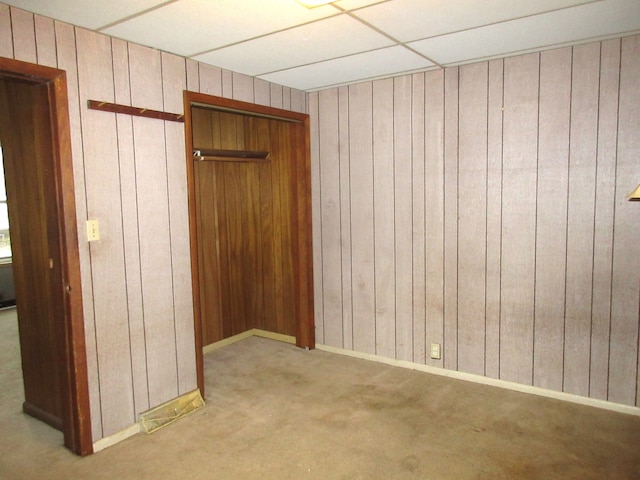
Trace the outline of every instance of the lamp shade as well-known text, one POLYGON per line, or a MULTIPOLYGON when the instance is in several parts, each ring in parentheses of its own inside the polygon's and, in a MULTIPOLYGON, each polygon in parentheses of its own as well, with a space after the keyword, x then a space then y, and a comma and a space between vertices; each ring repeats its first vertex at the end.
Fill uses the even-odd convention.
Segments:
POLYGON ((640 201, 640 183, 635 189, 635 190, 628 195, 629 200, 632 201, 640 201))

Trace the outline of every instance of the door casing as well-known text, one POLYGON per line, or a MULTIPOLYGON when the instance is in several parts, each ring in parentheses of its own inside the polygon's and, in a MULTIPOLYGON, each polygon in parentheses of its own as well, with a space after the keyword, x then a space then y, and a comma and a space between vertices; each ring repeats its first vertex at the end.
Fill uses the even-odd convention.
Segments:
POLYGON ((305 114, 193 92, 184 91, 185 137, 189 207, 190 244, 194 311, 194 321, 197 379, 198 387, 204 397, 203 339, 200 306, 200 287, 198 257, 198 247, 195 176, 193 162, 193 151, 191 106, 195 105, 225 111, 237 112, 297 122, 303 124, 304 134, 296 146, 296 160, 291 167, 291 187, 294 201, 292 225, 296 316, 296 343, 298 347, 311 349, 315 348, 315 335, 313 293, 311 197, 311 168, 310 163, 309 116, 305 114))
POLYGON ((61 364, 61 379, 62 426, 65 446, 78 455, 86 455, 93 452, 85 339, 80 265, 75 200, 66 73, 62 70, 0 57, 0 77, 47 86, 51 128, 51 166, 55 207, 58 213, 58 239, 61 261, 59 291, 63 313, 59 316, 62 324, 56 325, 54 341, 57 345, 61 364))

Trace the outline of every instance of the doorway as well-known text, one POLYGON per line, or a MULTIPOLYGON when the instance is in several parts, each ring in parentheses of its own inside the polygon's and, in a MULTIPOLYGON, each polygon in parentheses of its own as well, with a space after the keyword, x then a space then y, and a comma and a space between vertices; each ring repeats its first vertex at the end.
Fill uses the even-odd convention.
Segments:
POLYGON ((309 131, 308 115, 185 91, 185 125, 191 249, 198 385, 204 395, 204 380, 202 350, 205 345, 254 329, 295 337, 297 347, 315 348, 313 311, 309 131))
POLYGON ((23 411, 63 431, 64 445, 78 455, 92 454, 92 447, 78 245, 65 71, 4 58, 0 58, 0 141, 2 145, 11 231, 13 265, 25 399, 23 411))

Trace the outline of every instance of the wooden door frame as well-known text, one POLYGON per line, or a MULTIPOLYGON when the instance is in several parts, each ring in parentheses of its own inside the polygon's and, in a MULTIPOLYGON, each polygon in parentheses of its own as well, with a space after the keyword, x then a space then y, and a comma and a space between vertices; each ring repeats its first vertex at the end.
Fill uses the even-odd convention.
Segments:
POLYGON ((59 326, 55 340, 61 353, 62 371, 61 380, 63 433, 65 446, 78 455, 86 455, 93 452, 86 352, 80 266, 71 145, 71 138, 66 73, 62 70, 0 57, 0 77, 25 81, 46 86, 48 93, 52 140, 52 170, 54 174, 56 207, 58 212, 58 224, 62 278, 60 289, 64 311, 64 324, 59 326))
POLYGON ((296 343, 298 347, 311 349, 315 348, 315 332, 313 299, 311 191, 310 140, 310 124, 309 115, 190 91, 184 91, 185 132, 188 196, 190 248, 191 260, 197 378, 198 387, 204 397, 204 386, 203 343, 200 304, 200 283, 199 279, 195 174, 194 169, 191 106, 198 105, 219 110, 255 115, 299 123, 303 126, 304 138, 296 143, 296 156, 303 161, 292 164, 292 176, 294 204, 294 214, 292 219, 295 297, 296 319, 296 343))

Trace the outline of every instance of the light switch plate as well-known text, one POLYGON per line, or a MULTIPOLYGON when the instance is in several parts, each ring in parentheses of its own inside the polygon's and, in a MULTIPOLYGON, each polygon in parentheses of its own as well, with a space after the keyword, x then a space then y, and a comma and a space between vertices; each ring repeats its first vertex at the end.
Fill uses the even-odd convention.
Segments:
POLYGON ((89 242, 100 240, 99 224, 98 220, 87 220, 86 224, 87 230, 87 237, 89 242))

